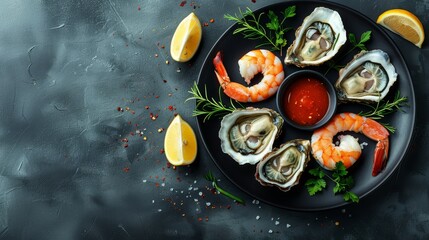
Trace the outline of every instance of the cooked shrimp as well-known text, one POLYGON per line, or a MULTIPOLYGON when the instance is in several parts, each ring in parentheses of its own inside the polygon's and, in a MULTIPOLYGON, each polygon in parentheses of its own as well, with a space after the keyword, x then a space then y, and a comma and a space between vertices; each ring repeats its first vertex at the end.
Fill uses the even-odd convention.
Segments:
POLYGON ((275 94, 280 84, 284 79, 283 65, 280 59, 271 52, 267 50, 260 49, 251 51, 246 54, 238 61, 240 74, 245 80, 248 85, 254 76, 259 73, 263 73, 263 78, 258 84, 248 87, 236 82, 231 82, 231 81, 223 64, 221 54, 219 51, 213 60, 216 76, 226 95, 240 102, 256 102, 264 100, 275 94))
POLYGON ((342 113, 336 115, 323 127, 315 131, 311 138, 311 144, 313 156, 321 166, 329 170, 334 169, 337 162, 343 162, 346 168, 352 166, 361 155, 361 149, 357 139, 349 135, 339 136, 340 145, 336 146, 333 142, 333 138, 337 133, 345 131, 352 131, 363 134, 373 140, 377 141, 374 156, 372 172, 372 176, 376 176, 384 167, 387 161, 389 145, 388 132, 384 126, 374 120, 352 113, 342 113))

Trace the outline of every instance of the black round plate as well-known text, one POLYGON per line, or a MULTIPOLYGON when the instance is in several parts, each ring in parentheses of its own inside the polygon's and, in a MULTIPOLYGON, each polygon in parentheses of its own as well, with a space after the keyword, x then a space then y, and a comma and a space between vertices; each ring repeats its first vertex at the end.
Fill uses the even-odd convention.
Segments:
MULTIPOLYGON (((287 24, 294 29, 286 34, 288 38, 288 47, 294 39, 294 30, 302 24, 303 19, 313 11, 315 7, 322 6, 338 11, 342 18, 347 34, 352 33, 359 39, 362 33, 368 30, 372 31, 371 40, 365 44, 369 50, 380 49, 388 53, 398 74, 398 79, 386 98, 391 100, 398 91, 408 98, 408 107, 385 117, 380 122, 388 123, 396 128, 396 132, 390 136, 390 149, 388 161, 384 170, 376 177, 371 176, 372 160, 375 143, 361 134, 352 133, 361 141, 369 144, 364 148, 360 159, 348 170, 355 180, 355 187, 351 190, 361 198, 377 188, 393 173, 403 159, 411 139, 415 118, 415 96, 409 71, 399 50, 386 32, 370 19, 358 12, 342 5, 327 2, 307 1, 289 1, 268 6, 253 12, 257 14, 271 10, 278 14, 287 7, 292 5, 296 5, 296 16, 287 20, 287 24)), ((274 187, 264 187, 254 179, 255 165, 240 165, 227 155, 222 152, 218 135, 221 118, 214 117, 204 122, 204 116, 199 116, 197 120, 198 128, 205 146, 213 160, 226 177, 246 193, 259 200, 282 208, 305 211, 329 209, 347 204, 340 195, 333 195, 332 190, 333 185, 329 184, 326 190, 314 196, 309 195, 304 183, 310 177, 306 170, 301 178, 300 183, 288 192, 283 192, 274 187)), ((245 84, 239 74, 237 61, 249 51, 254 49, 261 42, 246 39, 240 34, 232 34, 237 27, 234 23, 220 38, 215 44, 206 58, 199 75, 198 86, 202 92, 206 87, 210 98, 219 99, 219 84, 214 73, 212 61, 218 51, 222 51, 225 66, 232 80, 245 84)), ((289 140, 299 138, 310 139, 312 133, 295 129, 285 123, 280 137, 274 142, 274 148, 289 140)), ((333 60, 339 64, 344 65, 351 60, 358 50, 354 50, 349 54, 344 54, 353 47, 348 41, 333 60)), ((364 105, 348 103, 338 106, 337 113, 349 111, 357 113, 369 110, 364 105)), ((243 104, 245 106, 266 107, 277 110, 274 96, 266 100, 258 103, 243 104)), ((326 75, 330 81, 335 82, 338 76, 337 70, 332 70, 326 75)), ((297 67, 288 65, 285 69, 285 77, 299 69, 297 67)), ((308 68, 324 73, 328 68, 325 64, 321 66, 308 68)), ((308 169, 318 166, 313 159, 306 168, 308 169)), ((221 96, 224 103, 229 103, 229 98, 221 92, 221 96)), ((278 51, 274 54, 280 57, 283 62, 284 57, 278 51)))

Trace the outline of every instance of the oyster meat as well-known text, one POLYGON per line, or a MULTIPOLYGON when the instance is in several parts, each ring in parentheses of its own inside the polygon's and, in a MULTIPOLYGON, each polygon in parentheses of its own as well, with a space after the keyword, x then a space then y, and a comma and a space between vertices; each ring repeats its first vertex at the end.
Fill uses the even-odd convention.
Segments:
POLYGON ((335 83, 335 87, 337 90, 340 101, 368 102, 378 102, 384 98, 388 94, 390 87, 394 84, 397 79, 397 74, 395 68, 391 63, 388 54, 381 50, 376 50, 366 51, 362 51, 353 58, 344 68, 339 71, 339 77, 335 83))
POLYGON ((221 145, 222 151, 230 156, 241 165, 248 163, 251 164, 255 164, 261 160, 264 156, 272 150, 273 142, 280 134, 284 119, 275 111, 267 108, 261 108, 261 109, 249 107, 245 109, 238 109, 223 117, 219 133, 219 137, 221 140, 221 145))
POLYGON ((274 150, 268 154, 257 164, 255 176, 256 180, 260 182, 264 186, 275 186, 284 191, 289 191, 293 186, 297 185, 302 174, 310 158, 310 140, 296 139, 287 142, 281 145, 280 148, 274 150))
POLYGON ((347 41, 346 31, 339 13, 328 8, 322 7, 317 7, 311 14, 304 19, 302 25, 295 31, 295 39, 288 49, 286 55, 284 62, 287 64, 293 64, 299 67, 312 66, 317 66, 329 60, 338 52, 340 48, 347 41))

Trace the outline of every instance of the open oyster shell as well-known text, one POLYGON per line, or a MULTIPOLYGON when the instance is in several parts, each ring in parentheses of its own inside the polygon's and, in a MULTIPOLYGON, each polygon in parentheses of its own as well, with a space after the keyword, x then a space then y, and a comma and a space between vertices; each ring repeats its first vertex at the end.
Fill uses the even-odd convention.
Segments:
POLYGON ((335 84, 335 88, 337 89, 338 95, 340 101, 369 102, 378 102, 384 98, 388 94, 390 87, 394 84, 397 79, 397 74, 395 68, 391 63, 388 54, 381 50, 376 50, 366 51, 362 51, 353 58, 344 68, 339 71, 339 77, 335 84))
POLYGON ((259 109, 250 107, 245 109, 238 109, 223 117, 219 133, 219 137, 221 140, 221 145, 222 151, 230 156, 241 165, 248 163, 249 164, 255 164, 261 160, 264 156, 272 150, 274 140, 279 136, 284 120, 276 111, 266 108, 259 109))
POLYGON ((260 182, 264 186, 275 186, 284 191, 289 191, 293 186, 297 185, 302 174, 310 158, 310 140, 296 139, 287 142, 281 145, 280 148, 274 150, 268 154, 257 164, 255 176, 256 180, 260 182))
POLYGON ((302 25, 296 30, 295 34, 296 38, 288 49, 284 62, 287 64, 293 64, 299 67, 312 66, 320 65, 333 57, 338 52, 340 48, 347 41, 346 31, 339 13, 328 8, 322 7, 317 7, 311 14, 304 19, 302 25))

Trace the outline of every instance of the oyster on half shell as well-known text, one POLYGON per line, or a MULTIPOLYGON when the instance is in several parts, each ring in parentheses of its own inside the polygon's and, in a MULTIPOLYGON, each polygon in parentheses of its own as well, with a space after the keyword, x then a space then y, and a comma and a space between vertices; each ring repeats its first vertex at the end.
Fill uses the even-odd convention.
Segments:
POLYGON ((261 160, 265 155, 271 151, 274 141, 280 134, 284 119, 275 111, 267 108, 254 108, 250 107, 245 109, 238 109, 223 117, 219 133, 219 137, 221 140, 221 148, 223 152, 229 155, 237 162, 241 165, 248 163, 251 164, 255 164, 261 160))
POLYGON ((302 25, 295 31, 295 39, 288 49, 286 55, 284 62, 287 64, 293 64, 299 67, 312 66, 318 66, 332 58, 339 50, 342 45, 346 42, 347 38, 343 23, 339 13, 331 9, 323 7, 316 7, 312 13, 304 19, 302 25))
POLYGON ((390 87, 394 84, 397 79, 397 74, 395 68, 391 63, 388 54, 381 50, 377 49, 378 50, 362 51, 353 58, 344 68, 339 71, 339 77, 335 83, 335 87, 337 90, 340 101, 368 102, 378 102, 384 98, 388 94, 390 87))
POLYGON ((310 140, 296 139, 287 142, 281 145, 280 148, 274 150, 268 154, 257 164, 255 176, 256 180, 260 182, 264 186, 275 186, 284 191, 289 191, 293 186, 297 185, 302 174, 310 158, 310 140))

